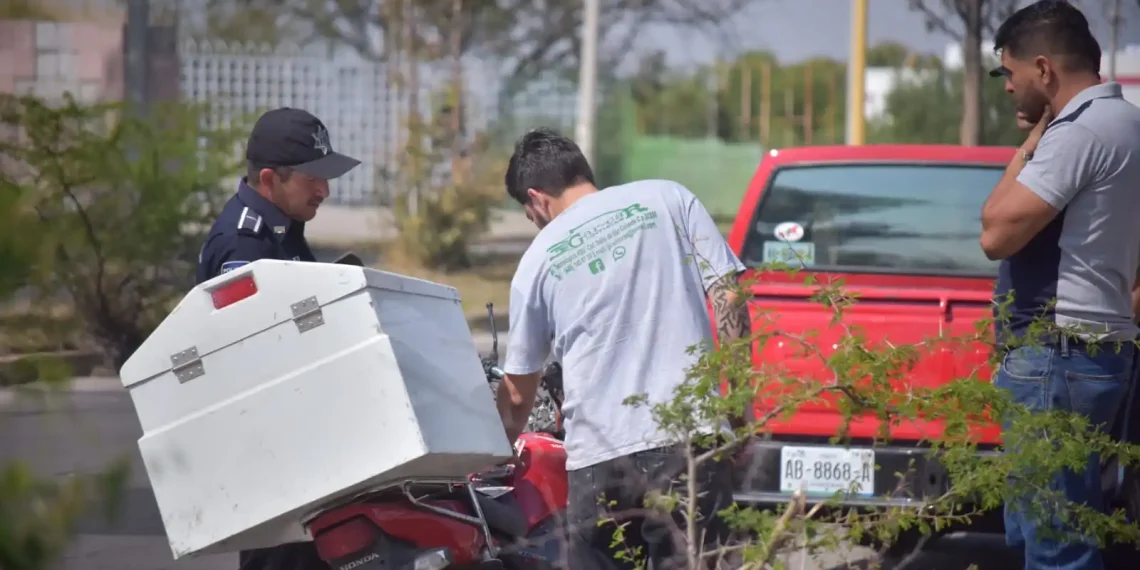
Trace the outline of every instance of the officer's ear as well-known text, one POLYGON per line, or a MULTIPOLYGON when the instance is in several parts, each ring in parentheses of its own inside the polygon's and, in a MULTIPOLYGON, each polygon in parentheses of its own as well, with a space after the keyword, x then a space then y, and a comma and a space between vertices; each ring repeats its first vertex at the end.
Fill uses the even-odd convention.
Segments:
POLYGON ((274 186, 276 177, 274 171, 268 168, 261 168, 258 173, 258 184, 259 188, 271 188, 274 186))

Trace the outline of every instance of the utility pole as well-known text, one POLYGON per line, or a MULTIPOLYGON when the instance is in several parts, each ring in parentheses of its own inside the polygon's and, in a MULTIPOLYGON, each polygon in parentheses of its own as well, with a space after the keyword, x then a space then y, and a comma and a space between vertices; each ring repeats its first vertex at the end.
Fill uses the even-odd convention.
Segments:
POLYGON ((590 165, 594 166, 594 153, 596 110, 597 72, 597 53, 599 18, 599 0, 584 0, 584 13, 580 59, 577 121, 575 132, 576 141, 590 165))
POLYGON ((1116 81, 1117 77, 1116 72, 1116 66, 1119 36, 1119 29, 1121 21, 1120 10, 1120 0, 1109 0, 1110 4, 1110 12, 1109 16, 1110 30, 1110 50, 1108 56, 1108 81, 1116 81))
POLYGON ((127 18, 124 42, 124 68, 126 99, 137 113, 144 115, 148 101, 148 63, 147 59, 149 23, 149 0, 127 0, 127 18))
POLYGON ((804 68, 805 77, 804 106, 802 125, 804 136, 804 145, 813 145, 813 137, 814 125, 813 121, 814 113, 814 103, 813 99, 814 91, 814 84, 812 70, 812 63, 809 61, 804 68))
POLYGON ((740 76, 740 133, 739 140, 746 141, 750 138, 750 131, 752 120, 752 79, 751 68, 748 61, 741 61, 738 65, 740 76))
POLYGON ((765 148, 769 146, 770 139, 771 117, 772 112, 771 105, 771 63, 768 61, 764 61, 761 68, 761 86, 759 127, 760 131, 759 135, 760 143, 765 148))
POLYGON ((847 131, 847 145, 864 145, 865 131, 864 103, 865 97, 865 63, 866 47, 868 0, 851 0, 851 41, 848 68, 847 131))

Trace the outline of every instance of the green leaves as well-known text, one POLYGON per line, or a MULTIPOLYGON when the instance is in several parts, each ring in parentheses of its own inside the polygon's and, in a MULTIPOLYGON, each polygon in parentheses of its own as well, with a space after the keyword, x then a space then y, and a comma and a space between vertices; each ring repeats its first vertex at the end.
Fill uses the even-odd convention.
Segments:
POLYGON ((203 128, 206 109, 176 104, 157 105, 148 117, 134 118, 119 104, 84 105, 67 96, 60 104, 49 104, 36 98, 4 96, 0 101, 0 127, 21 135, 0 142, 0 152, 11 161, 0 177, 0 215, 5 222, 0 230, 0 262, 10 269, 0 283, 26 287, 36 301, 32 310, 61 309, 82 328, 117 369, 168 310, 193 284, 194 264, 204 231, 230 190, 224 180, 240 171, 240 141, 246 136, 240 124, 224 129, 203 128))
POLYGON ((54 566, 80 518, 89 514, 101 514, 112 521, 116 516, 129 478, 129 462, 124 460, 115 464, 105 473, 94 476, 72 476, 57 480, 40 479, 23 463, 10 463, 0 468, 0 568, 7 570, 46 570, 54 566))
MULTIPOLYGON (((239 172, 242 124, 226 129, 204 128, 205 109, 179 105, 157 105, 150 117, 132 118, 117 104, 83 105, 69 97, 56 105, 33 97, 0 96, 0 129, 15 136, 0 137, 0 152, 6 166, 0 170, 0 292, 6 300, 19 291, 29 301, 6 307, 1 324, 11 339, 6 348, 73 343, 99 346, 117 369, 177 300, 193 285, 193 269, 203 230, 212 222, 214 212, 231 192, 224 179, 239 172)), ((44 479, 19 460, 0 465, 0 568, 7 570, 44 570, 53 567, 81 517, 95 514, 116 517, 128 479, 130 463, 123 459, 99 474, 44 479)), ((20 391, 21 395, 51 398, 72 374, 69 366, 56 356, 24 356, 5 368, 6 381, 38 384, 20 391)))
MULTIPOLYGON (((887 95, 885 113, 891 118, 876 121, 869 125, 869 142, 894 143, 959 144, 965 79, 961 71, 944 69, 940 64, 917 68, 914 80, 901 76, 894 89, 887 95)), ((982 115, 981 145, 1020 145, 1025 135, 1017 129, 1013 104, 1001 81, 986 77, 982 82, 982 115)))
MULTIPOLYGON (((940 334, 914 343, 895 343, 889 338, 874 339, 852 323, 849 313, 860 301, 839 282, 804 274, 800 282, 812 291, 813 308, 796 306, 795 312, 818 311, 831 317, 823 332, 793 329, 762 304, 753 308, 753 337, 712 347, 692 347, 695 361, 670 401, 651 403, 643 396, 628 397, 626 405, 649 406, 659 426, 677 441, 713 449, 687 457, 692 464, 713 460, 748 442, 754 434, 768 434, 776 422, 790 422, 810 406, 813 414, 829 411, 840 419, 831 444, 849 444, 852 426, 878 421, 874 447, 897 444, 922 451, 904 468, 890 474, 896 488, 876 489, 876 493, 923 499, 923 508, 892 507, 873 510, 843 506, 841 492, 809 509, 801 496, 789 495, 788 503, 769 510, 737 505, 722 513, 745 540, 700 555, 710 559, 729 551, 743 557, 744 568, 779 568, 784 551, 825 552, 853 542, 889 545, 906 536, 911 540, 957 525, 967 525, 980 514, 1026 496, 1034 499, 1023 506, 1031 515, 1065 521, 1073 531, 1101 542, 1140 542, 1140 527, 1121 512, 1101 513, 1049 491, 1051 478, 1065 469, 1083 469, 1088 454, 1096 452, 1104 463, 1113 457, 1122 466, 1140 466, 1140 446, 1116 441, 1083 417, 1065 412, 1035 413, 1012 401, 1009 394, 983 379, 983 369, 932 386, 914 382, 916 367, 993 345, 992 321, 987 319, 963 335, 940 334), (753 423, 719 440, 697 435, 704 427, 740 412, 759 402, 753 423), (921 497, 907 482, 922 474, 922 461, 933 461, 944 469, 945 489, 921 497), (979 445, 981 431, 1001 419, 1007 420, 1003 451, 979 445), (918 440, 894 441, 895 434, 905 427, 908 434, 920 433, 918 440)), ((692 489, 679 488, 672 491, 672 502, 655 496, 654 504, 690 505, 692 489)), ((1069 333, 1043 320, 1030 327, 1033 331, 1069 333)), ((796 271, 762 266, 754 279, 782 271, 794 277, 796 271)), ((998 318, 1005 320, 1009 299, 999 300, 998 318)), ((738 294, 747 297, 753 283, 742 282, 738 294)))
POLYGON ((488 229, 493 207, 501 204, 503 197, 501 173, 505 170, 506 158, 490 151, 482 135, 472 144, 464 143, 451 110, 462 108, 461 94, 453 86, 435 95, 436 110, 427 120, 415 113, 408 123, 410 133, 399 172, 389 178, 396 195, 393 211, 398 231, 394 250, 397 254, 429 269, 455 270, 470 266, 469 247, 488 229), (446 178, 440 176, 441 171, 448 173, 446 178))

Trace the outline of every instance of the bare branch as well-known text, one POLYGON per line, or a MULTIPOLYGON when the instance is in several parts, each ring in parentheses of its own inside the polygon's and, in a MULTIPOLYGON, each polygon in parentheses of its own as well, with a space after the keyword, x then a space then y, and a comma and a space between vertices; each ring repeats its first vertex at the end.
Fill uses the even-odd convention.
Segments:
MULTIPOLYGON (((580 2, 560 1, 537 3, 527 0, 486 0, 464 3, 460 17, 471 24, 465 27, 460 42, 463 53, 483 53, 500 58, 509 64, 508 78, 530 78, 552 69, 566 69, 576 63, 582 18, 580 2)), ((443 0, 417 0, 408 14, 399 8, 400 0, 292 0, 284 6, 290 17, 310 24, 312 38, 325 38, 349 47, 369 59, 380 62, 394 55, 385 53, 378 38, 399 28, 398 23, 402 18, 416 18, 419 41, 424 45, 442 44, 454 18, 450 3, 443 0)), ((629 53, 620 46, 628 46, 646 26, 665 25, 682 27, 706 33, 718 30, 752 0, 602 0, 599 37, 602 44, 619 37, 612 57, 621 58, 629 53)), ((446 49, 425 55, 428 60, 442 56, 446 49)), ((260 0, 243 0, 248 4, 260 0)))

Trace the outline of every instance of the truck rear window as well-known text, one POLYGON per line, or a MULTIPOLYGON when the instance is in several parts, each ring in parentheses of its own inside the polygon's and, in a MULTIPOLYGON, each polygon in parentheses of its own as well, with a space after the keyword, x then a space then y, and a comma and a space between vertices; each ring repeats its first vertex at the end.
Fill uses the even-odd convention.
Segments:
POLYGON ((980 214, 983 203, 1004 172, 999 166, 928 164, 865 164, 801 166, 778 169, 764 192, 744 244, 742 261, 753 266, 777 261, 818 270, 852 273, 952 274, 989 277, 996 275, 998 262, 988 260, 979 247, 980 214))

